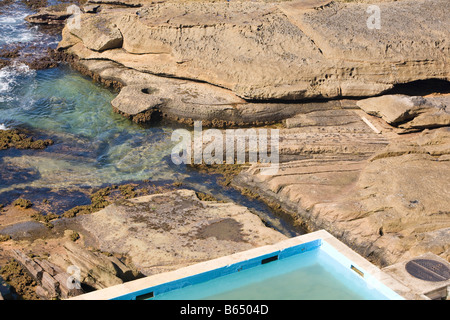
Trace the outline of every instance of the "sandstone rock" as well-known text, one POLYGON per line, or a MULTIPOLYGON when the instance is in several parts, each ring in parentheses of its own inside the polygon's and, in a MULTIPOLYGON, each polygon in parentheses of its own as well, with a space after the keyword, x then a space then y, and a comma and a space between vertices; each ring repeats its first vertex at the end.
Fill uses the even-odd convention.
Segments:
POLYGON ((430 155, 434 157, 443 157, 446 155, 450 154, 450 149, 449 140, 450 128, 448 127, 431 130, 425 130, 419 135, 412 139, 409 135, 403 138, 399 138, 393 141, 382 150, 381 150, 369 160, 373 161, 384 158, 393 157, 409 154, 419 154, 430 155))
POLYGON ((5 282, 1 276, 0 277, 0 300, 11 300, 13 299, 13 295, 11 291, 11 287, 5 282))
POLYGON ((84 5, 83 7, 83 11, 86 13, 98 13, 100 10, 101 6, 96 4, 91 4, 89 5, 84 5))
POLYGON ((191 123, 196 120, 202 120, 205 125, 212 124, 220 127, 224 125, 270 123, 279 121, 298 112, 304 106, 299 104, 271 103, 248 103, 226 90, 205 84, 179 80, 165 80, 155 77, 142 84, 123 87, 118 95, 111 103, 115 111, 130 117, 137 122, 145 122, 150 120, 155 112, 157 118, 161 116, 182 122, 191 123))
POLYGON ((121 33, 114 21, 112 17, 97 15, 92 16, 87 14, 88 15, 81 15, 80 28, 73 27, 69 29, 70 33, 81 39, 89 49, 96 51, 102 51, 110 49, 119 48, 122 46, 123 38, 121 33))
POLYGON ((411 120, 418 115, 424 112, 430 108, 430 105, 426 105, 426 100, 422 97, 412 97, 404 95, 387 95, 385 96, 370 98, 358 101, 357 105, 366 112, 371 115, 380 117, 390 124, 395 125, 411 120))
POLYGON ((70 275, 65 272, 61 272, 63 273, 59 273, 54 277, 57 282, 58 280, 59 292, 61 298, 66 299, 83 293, 83 291, 81 288, 77 288, 73 282, 72 283, 73 280, 70 275))
POLYGON ((413 130, 415 129, 419 130, 429 128, 436 128, 450 125, 450 112, 442 110, 433 111, 427 112, 416 117, 412 120, 406 123, 399 126, 400 128, 413 130))
POLYGON ((43 270, 49 274, 49 275, 54 276, 57 274, 62 272, 61 268, 47 260, 43 259, 36 259, 36 262, 41 266, 43 270))
POLYGON ((405 135, 381 135, 367 132, 364 142, 361 133, 353 132, 353 140, 345 136, 344 128, 356 128, 355 123, 333 128, 338 134, 330 134, 330 126, 320 129, 323 124, 319 122, 318 127, 310 126, 288 129, 279 133, 283 138, 280 146, 282 159, 278 174, 271 176, 260 176, 257 165, 241 173, 232 183, 237 186, 250 188, 271 201, 275 201, 287 210, 298 216, 313 229, 326 229, 363 255, 379 265, 386 265, 412 258, 429 251, 446 259, 450 258, 449 236, 450 228, 449 198, 446 192, 450 173, 449 150, 450 142, 450 128, 446 127, 405 135), (287 154, 297 156, 296 160, 282 155, 287 154))
POLYGON ((108 259, 112 262, 114 267, 115 267, 117 274, 118 277, 125 282, 128 281, 134 280, 142 275, 139 271, 134 270, 127 266, 123 263, 117 258, 113 256, 109 256, 108 259))
MULTIPOLYGON (((174 2, 148 4, 140 9, 109 9, 89 18, 102 22, 109 29, 118 29, 122 35, 122 44, 100 52, 93 49, 89 27, 85 35, 63 42, 67 52, 79 58, 79 64, 96 77, 125 86, 113 104, 117 110, 131 116, 157 111, 178 119, 210 119, 218 116, 241 124, 268 118, 283 120, 287 128, 280 130, 280 172, 272 176, 259 175, 262 164, 253 165, 234 180, 235 186, 251 188, 268 201, 276 202, 315 229, 324 228, 379 265, 385 265, 428 251, 449 259, 449 202, 445 192, 449 173, 448 128, 433 129, 438 126, 448 126, 447 108, 430 98, 393 96, 373 98, 386 100, 376 108, 363 108, 369 99, 358 104, 368 113, 362 116, 354 105, 346 102, 287 104, 284 100, 378 95, 398 84, 427 79, 449 80, 449 47, 447 41, 450 22, 445 13, 446 0, 405 0, 379 3, 382 13, 382 29, 367 28, 367 3, 331 3, 320 7, 316 4, 249 2, 186 3, 174 2), (182 89, 186 80, 196 80, 190 86, 208 95, 195 97, 182 89), (227 99, 221 104, 208 98, 221 96, 228 90, 230 99, 243 102, 232 103, 227 99), (153 89, 154 97, 142 97, 142 89, 153 89), (380 129, 375 132, 367 123, 371 121, 380 129), (143 104, 132 104, 134 95, 143 104), (397 135, 419 130, 424 132, 397 135)), ((104 251, 130 253, 134 263, 148 275, 231 252, 226 239, 211 239, 210 235, 222 225, 239 236, 245 228, 236 223, 241 215, 219 215, 191 227, 192 211, 201 218, 205 213, 197 202, 170 210, 161 204, 185 203, 181 195, 150 198, 136 202, 117 204, 82 219, 86 230, 117 230, 113 233, 97 232, 96 239, 104 251), (195 238, 186 238, 187 230, 194 230, 195 238), (220 251, 210 254, 214 246, 221 247, 220 251), (145 253, 139 248, 150 248, 145 253)), ((234 249, 248 248, 240 240, 234 249)))
POLYGON ((54 297, 58 296, 59 286, 59 282, 48 273, 47 272, 43 272, 42 279, 41 278, 42 288, 45 289, 50 297, 54 297))
MULTIPOLYGON (((324 126, 324 127, 332 125, 348 125, 348 124, 360 122, 360 117, 351 110, 346 110, 339 109, 335 110, 330 110, 325 118, 323 115, 323 111, 315 111, 307 113, 301 113, 291 118, 286 119, 284 122, 287 128, 303 127, 312 126, 324 126)), ((328 102, 327 105, 333 105, 333 102, 328 102)))
POLYGON ((340 108, 342 104, 355 105, 349 101, 312 102, 304 103, 286 103, 280 102, 266 103, 262 102, 256 103, 248 102, 238 97, 228 90, 207 84, 178 79, 165 78, 139 72, 119 65, 111 61, 85 60, 78 63, 82 70, 88 70, 96 78, 105 83, 121 83, 121 91, 112 102, 114 110, 138 122, 149 121, 154 115, 156 119, 161 116, 169 119, 192 124, 196 120, 202 120, 204 125, 213 125, 219 127, 226 125, 259 125, 277 122, 300 113, 333 108, 340 108))
POLYGON ((70 4, 61 4, 40 8, 39 11, 35 14, 30 15, 26 17, 25 16, 25 20, 31 23, 40 24, 48 24, 50 25, 59 24, 61 25, 73 14, 69 12, 68 13, 67 8, 70 4))
POLYGON ((21 264, 25 267, 25 268, 36 280, 40 281, 43 273, 43 271, 42 267, 38 265, 38 264, 28 257, 22 252, 20 250, 14 249, 11 252, 13 257, 21 264))
POLYGON ((43 300, 47 300, 51 298, 50 294, 41 286, 36 286, 35 290, 36 294, 39 298, 43 300))
POLYGON ((387 95, 385 96, 370 98, 358 101, 357 105, 362 109, 369 114, 383 118, 389 124, 405 129, 419 129, 432 128, 450 125, 450 97, 423 98, 419 96, 393 95, 387 95))
POLYGON ((426 98, 427 103, 431 105, 429 109, 425 112, 419 115, 410 121, 406 123, 400 125, 399 127, 406 129, 416 129, 435 128, 442 127, 450 125, 450 96, 444 96, 440 97, 432 97, 426 98))
POLYGON ((136 268, 146 275, 173 270, 194 263, 211 259, 263 245, 275 243, 287 237, 278 232, 265 226, 258 217, 243 207, 230 203, 218 203, 207 201, 200 201, 192 190, 179 190, 173 192, 137 198, 121 203, 117 203, 91 215, 79 217, 83 227, 92 234, 95 241, 102 250, 115 253, 127 254, 136 268))
POLYGON ((68 27, 67 26, 63 28, 62 33, 62 38, 60 42, 58 44, 57 49, 60 50, 66 49, 71 47, 80 42, 81 40, 70 32, 68 27))
POLYGON ((346 4, 333 2, 320 8, 306 10, 302 8, 294 10, 285 4, 258 2, 216 2, 212 3, 192 2, 168 2, 148 5, 138 9, 112 9, 95 15, 83 14, 82 31, 70 31, 82 40, 82 45, 72 47, 69 51, 83 59, 107 59, 136 70, 153 74, 208 82, 231 90, 242 98, 256 100, 282 99, 287 100, 347 96, 368 96, 381 93, 397 84, 426 79, 449 79, 448 59, 449 47, 443 39, 448 38, 449 23, 442 9, 446 4, 446 0, 405 0, 405 1, 379 3, 383 14, 383 27, 373 30, 367 27, 367 4, 355 3, 346 4), (422 29, 416 31, 416 22, 420 20, 422 29))
POLYGON ((142 6, 142 3, 150 3, 154 2, 152 0, 148 1, 136 0, 89 0, 85 2, 88 5, 93 5, 97 4, 104 5, 112 5, 121 7, 125 6, 126 7, 138 7, 142 6))
POLYGON ((81 281, 99 289, 122 283, 124 282, 117 277, 117 271, 111 261, 101 254, 91 252, 72 242, 68 242, 64 244, 64 246, 67 252, 69 258, 73 265, 80 269, 82 278, 81 281))

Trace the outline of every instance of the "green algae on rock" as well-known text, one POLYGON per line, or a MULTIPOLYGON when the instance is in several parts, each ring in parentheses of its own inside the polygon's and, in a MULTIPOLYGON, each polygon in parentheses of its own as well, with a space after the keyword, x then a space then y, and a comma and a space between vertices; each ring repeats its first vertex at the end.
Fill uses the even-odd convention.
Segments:
POLYGON ((134 198, 140 196, 152 194, 158 194, 170 191, 172 191, 180 186, 180 184, 175 183, 170 185, 160 186, 151 185, 148 187, 142 187, 138 188, 138 186, 134 184, 114 185, 103 188, 95 192, 90 196, 91 200, 91 204, 87 205, 80 205, 68 210, 62 214, 63 217, 68 218, 72 218, 79 215, 84 215, 93 213, 105 208, 114 202, 126 199, 134 198))
POLYGON ((19 207, 23 209, 27 209, 32 207, 33 205, 31 201, 26 199, 20 198, 13 202, 13 206, 19 207))
POLYGON ((0 130, 0 150, 5 150, 10 148, 23 149, 43 149, 53 144, 53 140, 49 139, 43 140, 35 140, 31 137, 30 137, 23 133, 20 133, 19 130, 13 129, 15 130, 0 130))
POLYGON ((5 281, 11 286, 14 292, 18 294, 19 298, 25 300, 37 300, 39 299, 34 289, 37 285, 36 281, 31 278, 28 274, 17 261, 12 260, 0 269, 0 274, 5 281))
POLYGON ((11 236, 10 235, 6 235, 0 234, 0 242, 4 242, 10 240, 11 238, 11 236))
POLYGON ((71 218, 80 215, 89 214, 100 210, 106 207, 111 203, 105 199, 110 195, 112 189, 110 186, 105 188, 101 189, 91 195, 91 205, 85 205, 77 206, 63 213, 62 217, 71 218))
POLYGON ((45 215, 39 212, 40 213, 35 213, 31 215, 32 218, 37 221, 42 223, 49 228, 53 228, 53 224, 50 223, 50 221, 57 219, 59 216, 53 213, 47 214, 45 215))

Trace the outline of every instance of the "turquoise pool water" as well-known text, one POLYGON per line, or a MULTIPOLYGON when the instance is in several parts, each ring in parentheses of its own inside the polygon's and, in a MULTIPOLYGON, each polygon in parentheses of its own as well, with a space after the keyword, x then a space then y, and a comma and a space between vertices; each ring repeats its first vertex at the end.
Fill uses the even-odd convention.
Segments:
POLYGON ((358 268, 363 276, 350 268, 354 264, 328 244, 319 240, 304 244, 231 265, 150 288, 124 296, 117 299, 179 300, 379 300, 402 299, 399 295, 376 280, 369 274, 358 268))
POLYGON ((375 290, 371 290, 357 275, 336 264, 328 254, 318 249, 306 253, 279 260, 246 270, 195 285, 168 292, 155 297, 155 299, 167 300, 194 299, 215 299, 219 300, 240 299, 254 299, 258 300, 271 299, 279 300, 296 299, 330 299, 334 300, 339 299, 353 300, 370 299, 381 299, 386 298, 375 290))

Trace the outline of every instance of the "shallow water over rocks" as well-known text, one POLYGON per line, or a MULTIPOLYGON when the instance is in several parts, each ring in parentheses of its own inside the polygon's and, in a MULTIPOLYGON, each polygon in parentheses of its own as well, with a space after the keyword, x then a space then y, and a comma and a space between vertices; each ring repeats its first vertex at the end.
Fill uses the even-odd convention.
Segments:
MULTIPOLYGON (((35 71, 18 62, 0 69, 0 123, 2 127, 24 129, 36 139, 53 139, 54 144, 43 150, 3 150, 0 154, 0 203, 8 204, 20 197, 25 197, 36 204, 35 209, 60 213, 74 206, 88 203, 91 190, 108 185, 147 181, 160 185, 177 181, 183 183, 183 187, 189 187, 199 191, 212 194, 219 200, 231 200, 254 209, 268 224, 289 235, 298 234, 297 230, 272 213, 266 205, 243 196, 235 190, 226 188, 216 183, 216 177, 173 164, 170 155, 173 145, 171 134, 179 125, 163 123, 153 126, 138 125, 113 112, 110 102, 116 94, 65 66, 35 71), (50 208, 42 203, 43 199, 52 204, 50 208)), ((34 42, 45 43, 50 46, 57 42, 57 37, 42 34, 34 27, 22 21, 29 10, 14 3, 10 8, 11 16, 0 15, 0 27, 2 31, 1 46, 17 42, 28 44, 34 42)))

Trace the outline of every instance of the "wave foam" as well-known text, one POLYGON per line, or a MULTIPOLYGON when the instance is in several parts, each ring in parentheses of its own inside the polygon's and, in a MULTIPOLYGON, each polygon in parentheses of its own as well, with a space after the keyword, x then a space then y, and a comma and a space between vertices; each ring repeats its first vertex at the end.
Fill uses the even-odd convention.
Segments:
POLYGON ((0 69, 0 102, 11 100, 11 99, 8 95, 18 83, 18 77, 29 76, 34 75, 36 71, 31 69, 26 65, 22 63, 18 63, 14 62, 11 66, 3 67, 5 68, 0 69))

